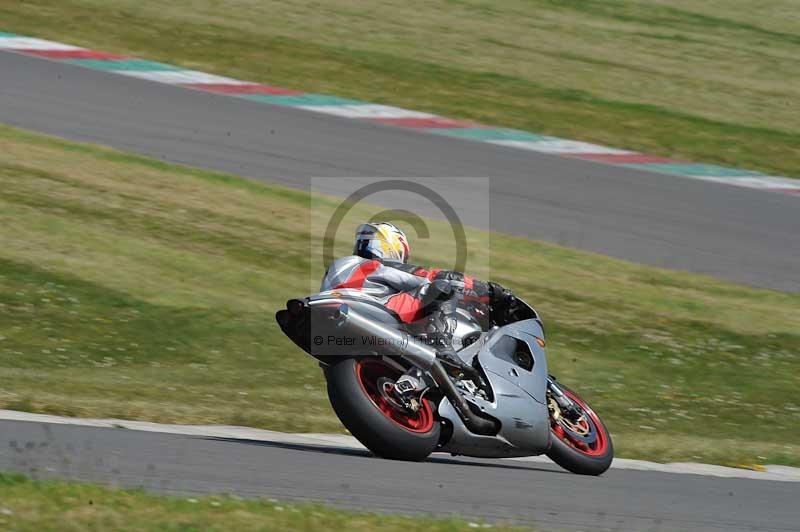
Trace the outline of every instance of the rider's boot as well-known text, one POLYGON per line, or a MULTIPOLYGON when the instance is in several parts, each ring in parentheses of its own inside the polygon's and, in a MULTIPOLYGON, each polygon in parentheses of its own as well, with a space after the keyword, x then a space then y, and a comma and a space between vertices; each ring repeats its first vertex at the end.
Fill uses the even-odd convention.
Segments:
POLYGON ((452 338, 457 323, 456 314, 460 293, 456 291, 448 284, 441 286, 434 283, 432 286, 439 295, 430 304, 434 308, 429 312, 426 332, 429 340, 437 352, 437 357, 450 376, 459 379, 468 378, 480 386, 481 380, 479 372, 460 358, 452 346, 452 338))
POLYGON ((455 378, 467 378, 473 381, 480 386, 481 380, 480 373, 474 368, 462 360, 457 354, 452 345, 448 344, 437 349, 437 357, 449 375, 455 378))

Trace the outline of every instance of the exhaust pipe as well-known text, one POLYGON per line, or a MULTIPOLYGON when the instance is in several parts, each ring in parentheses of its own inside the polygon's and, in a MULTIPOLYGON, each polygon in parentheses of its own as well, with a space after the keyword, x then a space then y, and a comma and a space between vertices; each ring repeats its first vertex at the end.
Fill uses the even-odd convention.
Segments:
POLYGON ((364 338, 370 337, 380 341, 381 348, 393 355, 402 356, 422 369, 428 371, 437 360, 436 351, 429 346, 419 341, 413 336, 405 332, 385 325, 367 318, 355 311, 346 304, 340 304, 333 313, 332 318, 337 328, 346 329, 347 333, 364 338))
MULTIPOLYGON (((348 332, 363 336, 370 336, 383 339, 382 346, 389 354, 402 357, 424 370, 429 371, 441 391, 449 400, 465 425, 472 432, 479 435, 495 435, 499 428, 497 422, 481 417, 471 410, 465 398, 461 395, 437 358, 436 350, 421 342, 411 335, 366 318, 345 304, 340 304, 328 315, 338 329, 347 327, 348 332)), ((330 303, 321 301, 316 305, 310 301, 312 307, 330 307, 330 303)))
POLYGON ((429 370, 435 381, 444 394, 450 401, 462 421, 469 430, 475 434, 482 435, 496 435, 499 429, 499 425, 496 421, 482 417, 476 414, 470 409, 469 404, 458 391, 448 375, 439 361, 437 360, 429 370))

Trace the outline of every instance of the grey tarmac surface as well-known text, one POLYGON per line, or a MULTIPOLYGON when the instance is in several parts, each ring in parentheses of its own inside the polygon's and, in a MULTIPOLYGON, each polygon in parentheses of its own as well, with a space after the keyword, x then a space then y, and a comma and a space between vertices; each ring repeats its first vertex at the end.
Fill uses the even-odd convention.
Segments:
POLYGON ((473 459, 435 455, 423 464, 382 460, 361 451, 329 449, 316 446, 214 438, 6 420, 0 422, 0 470, 21 472, 37 478, 77 479, 145 489, 170 494, 231 493, 249 497, 269 497, 301 501, 322 501, 348 508, 406 513, 455 514, 470 519, 502 520, 535 525, 545 530, 679 531, 685 530, 720 531, 756 530, 767 531, 798 531, 797 499, 800 494, 800 484, 612 469, 601 477, 579 477, 547 464, 473 459))
MULTIPOLYGON (((491 178, 490 229, 552 242, 651 265, 703 273, 753 285, 795 292, 800 291, 800 200, 789 196, 716 184, 449 138, 174 87, 0 51, 0 122, 82 141, 96 142, 174 162, 213 169, 307 189, 310 177, 377 176, 485 176, 491 178)), ((477 192, 467 188, 453 193, 469 198, 477 192)), ((334 178, 325 190, 336 193, 340 188, 334 178)), ((460 213, 467 224, 473 219, 467 209, 460 213)), ((484 213, 485 204, 475 208, 484 213)))

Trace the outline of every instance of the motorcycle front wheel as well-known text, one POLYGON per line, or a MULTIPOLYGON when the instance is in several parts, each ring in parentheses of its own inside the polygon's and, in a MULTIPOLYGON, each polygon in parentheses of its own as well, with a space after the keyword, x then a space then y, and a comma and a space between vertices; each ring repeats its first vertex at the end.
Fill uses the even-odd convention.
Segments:
POLYGON ((384 458, 411 461, 422 461, 434 450, 439 442, 441 428, 430 403, 425 398, 416 412, 407 411, 387 398, 386 393, 382 393, 382 387, 395 382, 404 372, 380 358, 366 357, 358 359, 350 358, 342 360, 326 370, 328 395, 332 406, 340 420, 353 436, 375 454, 384 458))
POLYGON ((604 424, 598 415, 573 391, 558 383, 561 390, 570 398, 580 411, 580 416, 574 420, 569 419, 562 415, 557 405, 553 401, 550 406, 551 444, 547 456, 563 468, 576 474, 589 475, 599 475, 605 472, 610 466, 613 460, 613 445, 609 434, 604 424))

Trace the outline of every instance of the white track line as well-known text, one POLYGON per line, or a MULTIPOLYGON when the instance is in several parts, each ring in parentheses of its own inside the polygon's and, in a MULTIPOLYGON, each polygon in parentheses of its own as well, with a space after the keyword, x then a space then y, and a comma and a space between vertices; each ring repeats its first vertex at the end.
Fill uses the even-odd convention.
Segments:
POLYGON ((114 73, 167 84, 209 83, 232 85, 245 85, 250 83, 226 77, 209 74, 197 71, 185 70, 158 70, 148 71, 126 70, 113 70, 114 73))
POLYGON ((418 118, 422 119, 435 118, 433 114, 409 110, 391 106, 375 104, 353 104, 351 105, 329 106, 323 105, 317 105, 299 106, 300 108, 317 112, 329 114, 356 119, 379 118, 418 118))
MULTIPOLYGON (((331 448, 353 450, 366 450, 353 436, 332 434, 288 433, 235 426, 209 425, 175 425, 114 419, 96 419, 74 418, 6 410, 0 410, 0 420, 32 422, 92 427, 119 428, 141 431, 204 437, 212 437, 314 446, 324 448, 331 448)), ((713 465, 692 463, 676 463, 662 464, 653 462, 616 458, 611 466, 614 469, 647 471, 678 474, 692 474, 715 477, 752 479, 773 481, 800 482, 800 468, 768 465, 765 472, 713 465)), ((552 463, 549 459, 543 456, 514 458, 508 460, 543 463, 552 463)))
POLYGON ((0 37, 0 49, 19 50, 38 50, 61 51, 70 51, 83 50, 83 48, 71 45, 35 38, 24 37, 21 36, 17 37, 0 37))
POLYGON ((567 140, 554 137, 551 137, 544 140, 525 141, 513 140, 501 140, 489 141, 490 143, 522 149, 540 152, 556 154, 631 154, 635 152, 578 141, 567 140))

